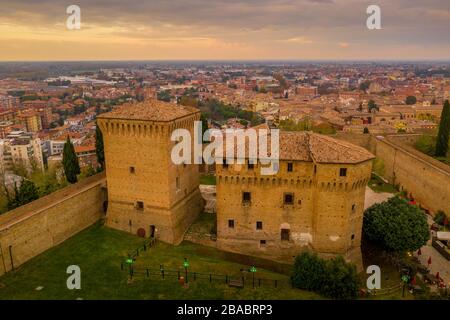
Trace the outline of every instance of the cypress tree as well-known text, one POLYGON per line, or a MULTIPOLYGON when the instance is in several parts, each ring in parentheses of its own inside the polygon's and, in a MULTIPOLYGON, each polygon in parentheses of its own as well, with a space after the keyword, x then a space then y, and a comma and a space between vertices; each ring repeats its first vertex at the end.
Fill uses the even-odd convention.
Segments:
POLYGON ((76 183, 77 181, 77 173, 78 175, 80 173, 80 169, 78 159, 75 152, 74 147, 68 136, 67 135, 67 139, 63 149, 63 165, 66 178, 69 183, 76 183))
POLYGON ((95 145, 96 149, 97 160, 100 165, 103 170, 104 168, 105 157, 104 154, 104 149, 103 136, 101 131, 98 125, 96 125, 96 141, 95 145))
POLYGON ((449 100, 446 100, 444 104, 442 112, 441 117, 437 139, 435 155, 438 157, 445 157, 447 156, 449 140, 450 130, 450 105, 449 100))

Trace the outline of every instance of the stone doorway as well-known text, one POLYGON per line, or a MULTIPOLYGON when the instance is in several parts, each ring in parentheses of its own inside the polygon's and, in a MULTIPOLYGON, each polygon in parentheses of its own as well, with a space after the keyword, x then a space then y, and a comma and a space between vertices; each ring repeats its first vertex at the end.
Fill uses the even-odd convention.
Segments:
POLYGON ((155 225, 150 225, 150 233, 149 231, 150 238, 154 238, 155 236, 155 229, 156 231, 155 225))

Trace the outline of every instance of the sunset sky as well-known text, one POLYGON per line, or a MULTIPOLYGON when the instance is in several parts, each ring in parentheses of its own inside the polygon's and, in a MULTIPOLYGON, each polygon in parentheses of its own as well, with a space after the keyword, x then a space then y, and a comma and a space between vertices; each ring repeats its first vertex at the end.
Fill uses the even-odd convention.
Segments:
POLYGON ((153 0, 146 1, 130 0, 88 0, 68 1, 46 0, 39 1, 25 0, 0 0, 0 60, 86 60, 217 59, 296 59, 300 60, 323 59, 450 59, 450 0, 393 0, 387 1, 343 0, 153 0), (366 25, 366 7, 374 3, 381 7, 382 30, 367 30, 366 25), (81 7, 81 30, 68 30, 65 25, 67 17, 66 9, 71 3, 81 7))

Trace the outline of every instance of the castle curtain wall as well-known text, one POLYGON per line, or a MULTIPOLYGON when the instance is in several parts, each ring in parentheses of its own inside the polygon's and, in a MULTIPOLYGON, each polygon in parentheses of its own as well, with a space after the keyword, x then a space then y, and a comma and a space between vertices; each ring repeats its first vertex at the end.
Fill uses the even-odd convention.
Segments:
POLYGON ((23 264, 23 263, 45 251, 61 243, 67 239, 98 221, 103 216, 103 205, 106 200, 105 181, 105 174, 99 174, 72 185, 4 214, 0 215, 0 275, 23 264))

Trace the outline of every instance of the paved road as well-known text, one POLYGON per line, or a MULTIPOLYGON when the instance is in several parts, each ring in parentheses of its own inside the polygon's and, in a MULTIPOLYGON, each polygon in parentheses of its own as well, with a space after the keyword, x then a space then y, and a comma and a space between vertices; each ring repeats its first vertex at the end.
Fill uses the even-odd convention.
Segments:
POLYGON ((441 277, 447 285, 450 285, 450 261, 446 260, 438 251, 431 246, 431 240, 429 243, 421 248, 421 255, 417 257, 424 266, 428 266, 427 261, 431 256, 432 262, 430 268, 431 272, 429 272, 435 276, 438 271, 441 277))
MULTIPOLYGON (((443 279, 446 284, 450 286, 450 262, 439 253, 436 249, 432 247, 430 239, 426 245, 421 248, 421 254, 422 255, 418 256, 419 260, 424 266, 428 266, 428 259, 431 257, 430 273, 434 275, 438 272, 440 273, 440 277, 443 279)), ((428 221, 429 227, 433 223, 433 219, 428 215, 428 221)))

